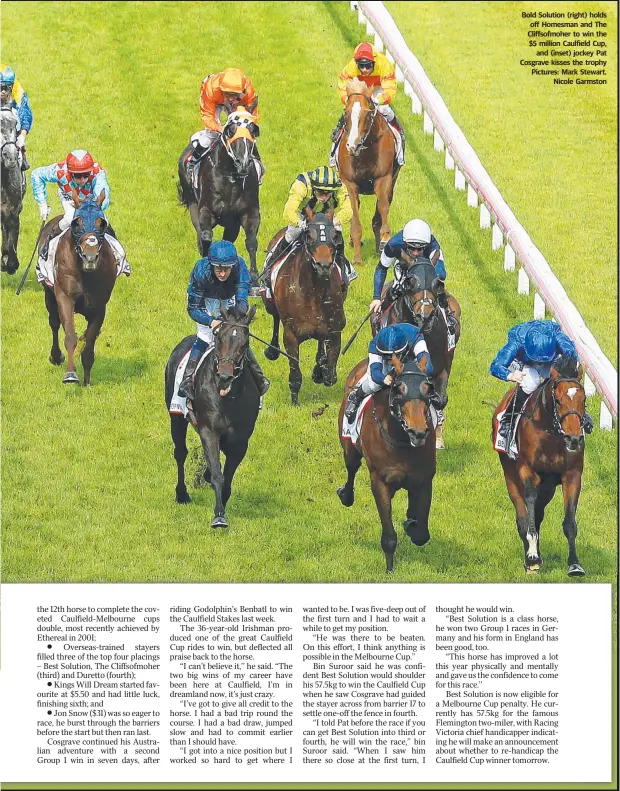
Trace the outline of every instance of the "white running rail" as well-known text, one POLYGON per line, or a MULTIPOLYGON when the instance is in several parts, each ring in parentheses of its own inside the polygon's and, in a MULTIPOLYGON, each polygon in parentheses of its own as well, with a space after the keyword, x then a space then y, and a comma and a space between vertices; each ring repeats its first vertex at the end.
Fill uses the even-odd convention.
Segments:
POLYGON ((467 204, 476 207, 480 200, 480 228, 492 228, 492 249, 497 250, 505 244, 504 271, 515 271, 516 261, 520 264, 518 276, 518 294, 529 294, 531 281, 537 292, 534 297, 534 318, 544 318, 546 306, 576 345, 578 354, 588 373, 585 378, 586 395, 593 395, 596 389, 602 397, 599 425, 602 429, 613 430, 612 414, 617 420, 617 372, 602 350, 542 254, 534 244, 503 198, 416 57, 410 50, 392 17, 382 2, 374 0, 351 0, 350 7, 357 12, 360 24, 366 24, 367 35, 374 36, 374 47, 385 54, 394 65, 397 79, 404 84, 404 93, 412 99, 412 112, 423 116, 424 132, 433 136, 434 150, 445 151, 445 167, 455 171, 455 189, 467 190, 467 204))

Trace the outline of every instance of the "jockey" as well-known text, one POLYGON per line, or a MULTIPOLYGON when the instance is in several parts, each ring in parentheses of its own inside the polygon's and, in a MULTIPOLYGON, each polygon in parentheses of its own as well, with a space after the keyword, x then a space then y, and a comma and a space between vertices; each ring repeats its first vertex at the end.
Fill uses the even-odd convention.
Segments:
POLYGON ((446 314, 449 332, 454 335, 457 321, 450 307, 445 289, 445 280, 447 276, 443 255, 440 245, 436 238, 432 235, 430 226, 424 221, 420 219, 415 219, 408 222, 401 231, 391 238, 382 252, 374 274, 374 285, 373 298, 368 308, 376 313, 380 312, 382 305, 381 295, 389 267, 394 263, 395 284, 400 282, 406 273, 407 265, 403 263, 401 255, 403 250, 411 257, 415 258, 422 257, 428 259, 435 267, 440 284, 437 296, 437 303, 442 307, 446 314))
MULTIPOLYGON (((30 174, 34 198, 38 205, 41 218, 45 222, 50 215, 51 210, 47 202, 46 183, 57 183, 59 187, 58 193, 64 214, 57 226, 52 229, 41 251, 41 255, 45 260, 50 239, 70 227, 76 208, 73 201, 73 190, 75 189, 82 200, 87 199, 95 200, 104 190, 106 195, 101 207, 104 211, 110 206, 110 190, 105 172, 101 166, 95 162, 91 154, 84 150, 74 150, 68 154, 64 161, 37 168, 30 174)), ((114 232, 108 224, 107 232, 114 237, 114 232)))
MULTIPOLYGON (((248 296, 250 284, 250 276, 244 261, 238 254, 234 245, 227 241, 218 241, 211 244, 207 255, 197 261, 191 274, 187 292, 187 310, 189 315, 197 324, 197 337, 192 347, 183 379, 179 387, 179 395, 191 399, 195 397, 193 377, 199 362, 207 348, 214 345, 213 331, 221 324, 221 308, 234 309, 238 317, 245 315, 248 310, 248 296)), ((250 369, 262 397, 267 391, 271 383, 264 375, 249 345, 247 355, 250 369)))
POLYGON ((424 337, 419 329, 408 323, 399 323, 382 328, 369 344, 368 364, 366 372, 349 394, 344 413, 349 423, 353 422, 356 412, 365 397, 380 390, 385 386, 391 386, 394 381, 394 370, 390 363, 391 358, 395 355, 402 361, 414 354, 422 372, 429 376, 433 373, 432 363, 424 337))
MULTIPOLYGON (((490 373, 498 379, 517 383, 516 393, 512 401, 512 410, 500 427, 500 434, 506 438, 508 446, 516 418, 528 398, 549 376, 554 360, 562 354, 577 360, 577 354, 574 343, 560 328, 558 324, 552 321, 535 320, 516 325, 509 331, 507 342, 497 354, 490 367, 490 373)), ((588 433, 592 432, 593 424, 591 415, 584 413, 584 430, 588 433)))
POLYGON ((221 72, 208 75, 202 82, 200 101, 200 108, 201 118, 204 125, 204 130, 193 135, 191 141, 193 149, 187 160, 189 166, 197 163, 202 155, 216 143, 224 127, 219 119, 222 111, 229 115, 240 107, 244 108, 253 115, 254 123, 259 124, 258 97, 251 81, 239 68, 228 68, 221 72))
POLYGON ((348 284, 358 276, 345 255, 342 227, 350 222, 353 213, 347 189, 342 183, 335 168, 327 166, 321 166, 311 171, 300 173, 292 183, 283 213, 283 219, 288 225, 285 233, 271 250, 264 268, 269 269, 270 262, 275 262, 282 253, 299 238, 306 226, 306 218, 303 210, 307 207, 314 213, 323 213, 334 212, 333 226, 336 231, 336 262, 340 266, 348 284))
POLYGON ((18 136, 16 143, 22 154, 22 171, 28 170, 30 166, 26 158, 25 143, 26 137, 32 127, 33 115, 29 104, 27 92, 25 93, 12 68, 2 62, 0 66, 0 106, 4 108, 8 107, 17 111, 18 121, 18 136))
MULTIPOLYGON (((402 140, 402 146, 398 156, 398 165, 404 165, 405 138, 403 129, 390 105, 396 93, 397 83, 393 66, 384 54, 377 52, 370 43, 363 42, 355 49, 353 57, 346 65, 338 77, 338 89, 342 103, 347 104, 347 83, 352 79, 357 78, 369 86, 373 86, 373 100, 377 105, 378 111, 382 114, 386 121, 398 131, 402 140)), ((336 142, 346 119, 343 113, 332 135, 332 140, 336 142)))

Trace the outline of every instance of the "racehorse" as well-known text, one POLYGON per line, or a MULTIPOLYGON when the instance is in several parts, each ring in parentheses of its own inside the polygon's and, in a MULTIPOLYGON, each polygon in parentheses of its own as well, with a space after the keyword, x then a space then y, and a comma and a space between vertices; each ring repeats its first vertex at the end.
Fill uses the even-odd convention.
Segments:
POLYGON ((1 204, 0 208, 2 236, 1 270, 13 275, 19 266, 17 251, 20 227, 20 214, 22 210, 22 202, 26 189, 25 179, 22 177, 20 153, 16 144, 17 136, 17 120, 15 112, 8 108, 3 108, 0 114, 1 178, 1 204))
MULTIPOLYGON (((311 210, 307 210, 308 223, 298 246, 284 261, 277 273, 271 300, 262 295, 267 312, 273 317, 273 331, 271 345, 264 352, 267 359, 274 360, 279 356, 279 326, 283 324, 283 342, 289 357, 289 386, 293 405, 298 405, 298 396, 302 383, 302 375, 299 363, 299 345, 310 338, 318 341, 318 348, 312 378, 315 383, 331 386, 337 382, 336 368, 341 346, 341 335, 346 323, 344 308, 347 290, 343 288, 342 277, 335 263, 336 246, 335 239, 336 232, 332 222, 332 213, 312 215, 311 210)), ((272 249, 285 231, 280 231, 269 243, 268 250, 272 249)))
POLYGON ((400 167, 397 162, 395 141, 387 123, 372 100, 373 88, 356 79, 349 82, 347 86, 348 99, 345 109, 346 121, 344 131, 338 144, 337 159, 339 174, 348 191, 353 211, 351 227, 351 239, 354 250, 354 265, 362 265, 361 249, 362 227, 359 215, 360 195, 376 195, 377 199, 372 225, 376 243, 376 253, 380 252, 391 237, 388 216, 396 181, 400 167))
MULTIPOLYGON (((117 264, 112 248, 104 235, 108 225, 101 208, 105 195, 103 190, 96 201, 88 200, 81 202, 78 193, 74 189, 73 198, 76 210, 70 229, 59 241, 55 257, 55 276, 53 288, 44 283, 45 302, 53 338, 49 361, 55 365, 61 365, 65 358, 60 349, 58 336, 61 322, 65 333, 65 346, 68 357, 63 383, 78 383, 74 355, 78 340, 75 328, 74 312, 83 315, 87 321, 87 327, 81 339, 85 342, 81 357, 84 374, 83 385, 89 386, 95 356, 94 347, 105 317, 107 304, 113 290, 117 274, 117 264)), ((39 244, 39 253, 47 238, 49 230, 56 227, 61 217, 55 217, 44 227, 39 244)))
MULTIPOLYGON (((348 477, 344 486, 336 491, 342 504, 349 507, 353 505, 355 476, 365 458, 370 474, 371 486, 382 526, 381 546, 385 555, 388 573, 393 571, 393 560, 397 542, 397 536, 392 519, 392 500, 397 490, 406 489, 408 493, 408 507, 404 524, 405 532, 416 546, 423 546, 430 538, 428 523, 432 497, 432 483, 436 468, 435 434, 430 406, 434 394, 428 379, 413 359, 402 362, 394 355, 390 364, 395 368, 395 378, 392 386, 376 392, 362 414, 358 441, 355 445, 349 437, 340 436, 348 477)), ((347 377, 344 397, 339 414, 339 429, 342 425, 348 392, 354 387, 366 370, 367 361, 361 361, 347 377)))
POLYGON ((257 236, 260 223, 259 196, 259 178, 254 157, 259 129, 248 112, 239 110, 230 114, 218 141, 199 162, 196 190, 190 181, 186 163, 187 156, 192 149, 191 145, 184 150, 178 162, 179 183, 178 190, 180 202, 189 209, 192 222, 197 232, 198 248, 201 256, 207 255, 213 236, 213 228, 218 225, 224 228, 223 239, 235 243, 241 227, 245 233, 245 244, 250 260, 250 272, 253 288, 257 283, 256 253, 258 246, 257 236))
MULTIPOLYGON (((257 311, 254 304, 245 317, 238 317, 221 307, 222 323, 214 332, 215 345, 207 360, 197 369, 193 408, 207 466, 204 476, 215 492, 215 509, 211 527, 228 527, 225 508, 231 494, 232 481, 236 470, 246 454, 249 440, 253 432, 259 411, 260 399, 259 392, 248 366, 246 357, 249 341, 249 325, 257 311), (226 457, 223 474, 220 461, 220 450, 226 457)), ((188 451, 186 441, 188 422, 182 415, 170 413, 171 431, 177 468, 176 503, 191 503, 191 498, 186 488, 184 466, 188 451)), ((167 363, 165 374, 165 396, 168 409, 172 399, 176 372, 181 359, 190 350, 196 335, 185 338, 173 351, 167 363)))
MULTIPOLYGON (((430 354, 433 367, 433 383, 437 396, 438 407, 443 410, 448 402, 447 387, 453 361, 455 349, 449 349, 446 321, 440 313, 437 298, 438 291, 442 286, 433 265, 426 259, 417 264, 404 253, 403 257, 406 264, 413 263, 400 284, 391 287, 393 296, 388 299, 392 303, 372 329, 376 332, 382 326, 403 322, 411 323, 422 331, 430 354)), ((449 304, 455 316, 459 319, 455 334, 455 343, 459 341, 461 309, 459 303, 453 296, 449 294, 449 304)), ((443 415, 441 415, 436 434, 438 449, 444 449, 443 432, 443 415)), ((390 287, 386 287, 384 299, 388 296, 390 287)))
MULTIPOLYGON (((505 453, 499 452, 509 496, 515 508, 517 529, 523 543, 525 555, 524 566, 527 574, 537 573, 543 563, 539 547, 539 534, 546 507, 553 497, 557 486, 561 484, 564 498, 563 530, 568 542, 568 576, 582 576, 586 573, 579 562, 576 551, 576 539, 577 531, 576 514, 580 492, 584 460, 585 439, 584 428, 585 392, 580 380, 584 371, 573 358, 562 356, 554 362, 549 376, 527 400, 517 428, 518 460, 513 460, 505 453)), ((514 393, 514 388, 505 394, 494 415, 493 426, 498 413, 505 409, 514 393)))

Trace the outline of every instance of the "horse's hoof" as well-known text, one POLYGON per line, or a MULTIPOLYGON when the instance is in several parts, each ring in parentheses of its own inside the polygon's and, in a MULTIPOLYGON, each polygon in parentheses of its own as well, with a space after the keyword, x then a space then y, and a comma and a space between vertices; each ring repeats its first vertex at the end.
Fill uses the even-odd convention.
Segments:
POLYGON ((323 370, 320 365, 315 365, 312 372, 312 381, 316 384, 320 384, 324 383, 323 370))
POLYGON ((291 393, 291 404, 296 407, 299 406, 298 399, 298 393, 291 393))
POLYGON ((216 528, 224 528, 228 527, 228 523, 225 516, 218 516, 213 519, 211 523, 211 527, 216 528))
POLYGON ((344 506, 349 507, 354 504, 354 489, 349 492, 347 491, 346 487, 341 487, 336 492, 341 502, 344 506))
POLYGON ((525 571, 527 575, 532 575, 537 574, 540 569, 542 565, 542 561, 540 562, 535 562, 529 565, 525 565, 525 571))
POLYGON ((568 577, 581 577, 585 575, 585 571, 579 563, 574 563, 569 566, 568 573, 568 577))
POLYGON ((427 529, 425 530, 421 529, 415 519, 407 519, 403 524, 406 533, 409 537, 412 543, 417 546, 422 546, 430 540, 430 534, 427 529))
POLYGON ((63 378, 62 383, 66 384, 71 383, 76 384, 74 383, 79 383, 79 379, 76 373, 72 371, 67 372, 63 378))
POLYGON ((61 354, 59 358, 55 358, 53 354, 49 354, 49 362, 56 366, 60 366, 64 362, 65 358, 64 355, 61 354))
POLYGON ((264 356, 268 359, 273 361, 277 359, 280 355, 280 351, 270 346, 270 347, 265 348, 264 352, 264 356))
POLYGON ((192 502, 191 498, 188 492, 186 490, 185 493, 181 493, 177 492, 175 499, 178 504, 188 504, 192 502))
POLYGON ((13 267, 7 267, 5 271, 10 275, 15 274, 19 267, 19 265, 17 265, 13 267))

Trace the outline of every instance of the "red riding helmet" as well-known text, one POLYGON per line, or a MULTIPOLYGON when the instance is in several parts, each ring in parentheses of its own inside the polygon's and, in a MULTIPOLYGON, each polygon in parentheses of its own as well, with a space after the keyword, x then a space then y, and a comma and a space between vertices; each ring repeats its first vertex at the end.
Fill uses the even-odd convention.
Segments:
POLYGON ((375 57, 372 45, 366 42, 362 42, 354 51, 354 60, 357 62, 361 60, 365 60, 373 62, 375 61, 375 57))
POLYGON ((94 161, 90 153, 84 150, 74 150, 68 155, 66 160, 68 172, 77 174, 84 173, 90 173, 93 169, 94 165, 94 161))

